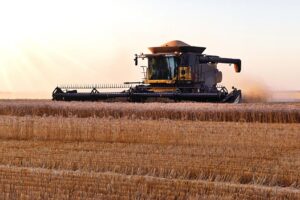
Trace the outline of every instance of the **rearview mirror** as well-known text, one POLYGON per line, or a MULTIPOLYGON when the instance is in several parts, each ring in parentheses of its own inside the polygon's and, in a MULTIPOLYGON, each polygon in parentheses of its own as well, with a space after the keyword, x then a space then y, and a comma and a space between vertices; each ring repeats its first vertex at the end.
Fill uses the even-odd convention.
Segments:
POLYGON ((138 64, 138 55, 136 53, 135 56, 134 60, 136 67, 138 64))

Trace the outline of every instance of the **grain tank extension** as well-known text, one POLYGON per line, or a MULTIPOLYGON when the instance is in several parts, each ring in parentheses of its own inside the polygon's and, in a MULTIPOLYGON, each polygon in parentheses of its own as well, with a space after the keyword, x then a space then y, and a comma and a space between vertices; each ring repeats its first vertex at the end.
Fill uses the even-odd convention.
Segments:
POLYGON ((239 103, 241 100, 241 91, 233 87, 233 90, 229 92, 225 87, 217 85, 222 82, 222 72, 218 70, 217 63, 233 64, 236 73, 241 71, 241 59, 224 58, 217 56, 203 54, 205 47, 200 47, 192 46, 180 41, 172 41, 158 47, 149 47, 151 53, 136 55, 134 61, 137 66, 140 59, 148 61, 148 66, 143 66, 144 72, 144 79, 140 82, 126 82, 123 84, 110 84, 80 85, 62 85, 56 87, 52 94, 53 100, 70 101, 112 101, 116 100, 120 101, 143 102, 167 100, 176 101, 220 102, 229 103, 239 103), (125 88, 120 92, 106 92, 110 88, 125 88))

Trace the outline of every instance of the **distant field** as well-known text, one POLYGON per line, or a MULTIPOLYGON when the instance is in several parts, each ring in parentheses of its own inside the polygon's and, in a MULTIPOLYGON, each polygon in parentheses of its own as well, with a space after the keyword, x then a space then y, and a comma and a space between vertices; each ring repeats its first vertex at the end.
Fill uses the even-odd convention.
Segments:
POLYGON ((272 95, 271 101, 276 102, 300 102, 300 91, 276 91, 278 92, 273 92, 272 95))
POLYGON ((225 104, 171 103, 167 104, 157 103, 142 104, 120 103, 105 103, 57 102, 37 100, 28 101, 13 100, 9 101, 0 101, 0 198, 13 199, 17 198, 28 199, 46 198, 67 199, 261 199, 300 199, 300 103, 269 104, 265 103, 229 105, 225 104))

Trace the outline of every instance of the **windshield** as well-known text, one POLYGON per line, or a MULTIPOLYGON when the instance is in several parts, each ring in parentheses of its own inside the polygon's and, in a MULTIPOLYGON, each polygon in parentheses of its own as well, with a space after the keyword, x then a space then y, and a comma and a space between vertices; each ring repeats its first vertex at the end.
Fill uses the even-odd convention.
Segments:
POLYGON ((177 68, 180 60, 179 57, 169 56, 155 56, 153 57, 148 57, 148 78, 151 80, 171 80, 176 76, 177 72, 177 68))

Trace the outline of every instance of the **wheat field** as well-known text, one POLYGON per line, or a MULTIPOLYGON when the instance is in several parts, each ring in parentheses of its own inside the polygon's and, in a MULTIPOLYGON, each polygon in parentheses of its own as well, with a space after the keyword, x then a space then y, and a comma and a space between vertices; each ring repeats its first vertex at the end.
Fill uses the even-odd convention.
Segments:
POLYGON ((300 103, 286 104, 241 104, 237 105, 186 103, 150 103, 144 104, 122 103, 108 103, 56 102, 40 100, 10 100, 0 102, 0 199, 7 199, 300 199, 300 103))

